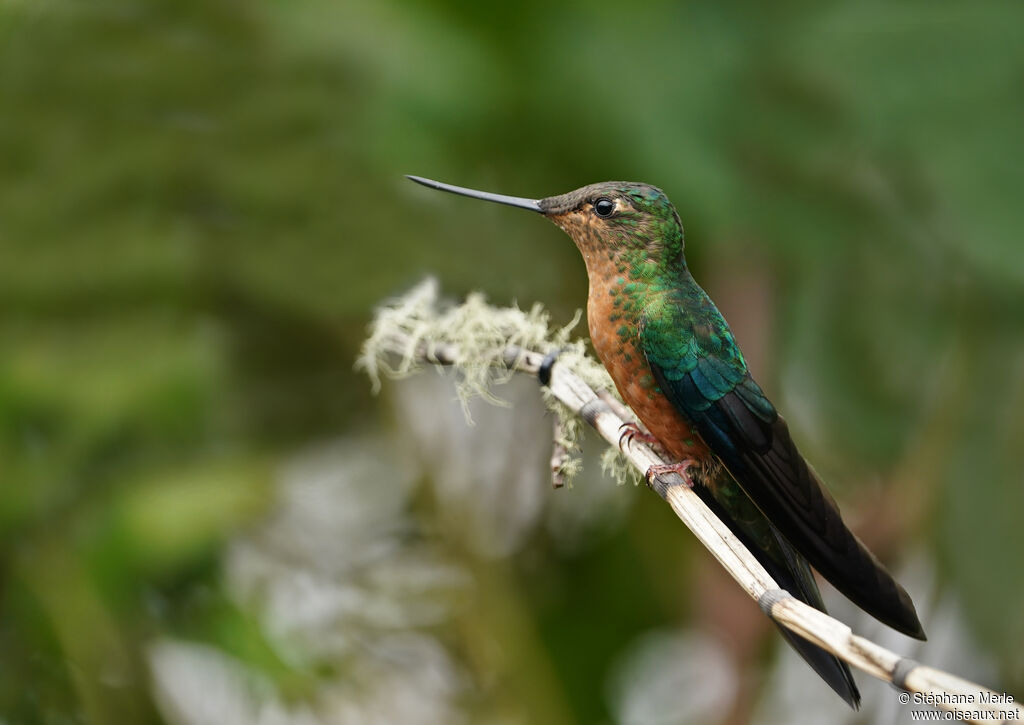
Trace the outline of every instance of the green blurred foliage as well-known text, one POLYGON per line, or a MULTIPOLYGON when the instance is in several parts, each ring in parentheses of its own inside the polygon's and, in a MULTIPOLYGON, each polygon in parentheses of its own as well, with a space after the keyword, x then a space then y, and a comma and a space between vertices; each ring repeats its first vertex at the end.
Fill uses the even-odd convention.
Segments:
MULTIPOLYGON (((763 380, 841 496, 857 499, 857 481, 880 477, 895 489, 883 502, 898 509, 899 549, 921 541, 939 562, 943 583, 960 593, 970 627, 1000 661, 1006 689, 1024 688, 1024 570, 1008 565, 1024 547, 1024 281, 1023 208, 1024 6, 1015 2, 622 3, 327 2, 5 1, 0 8, 0 716, 11 722, 143 722, 157 719, 139 662, 147 637, 178 631, 222 645, 283 681, 298 677, 272 653, 248 615, 222 602, 217 562, 224 540, 267 512, 269 476, 281 456, 304 442, 380 424, 379 409, 352 365, 374 305, 430 272, 455 294, 482 288, 496 303, 545 301, 564 320, 584 301, 585 274, 569 241, 531 216, 424 192, 401 179, 406 171, 512 194, 543 196, 609 178, 642 179, 663 187, 680 208, 697 277, 751 255, 774 291, 762 315, 773 330, 763 380)), ((563 577, 587 593, 609 593, 604 610, 582 611, 523 596, 516 616, 534 622, 568 704, 567 719, 589 722, 608 716, 589 688, 628 633, 685 617, 685 601, 655 581, 624 585, 657 552, 686 538, 645 503, 611 539, 524 576, 523 589, 563 577)))

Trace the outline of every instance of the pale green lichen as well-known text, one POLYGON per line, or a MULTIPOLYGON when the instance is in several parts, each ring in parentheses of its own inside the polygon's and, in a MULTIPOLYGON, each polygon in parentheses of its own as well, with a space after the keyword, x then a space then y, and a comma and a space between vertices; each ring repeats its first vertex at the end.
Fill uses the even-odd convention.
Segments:
MULTIPOLYGON (((575 479, 583 470, 582 460, 577 456, 567 455, 563 460, 561 465, 555 474, 564 484, 571 488, 575 479)), ((566 449, 569 450, 579 450, 577 449, 566 449)))
MULTIPOLYGON (((517 307, 499 308, 488 305, 481 293, 470 294, 460 306, 441 301, 437 281, 429 278, 406 293, 379 308, 356 365, 370 376, 375 393, 379 389, 382 376, 401 378, 418 372, 435 353, 453 357, 449 366, 457 372, 456 394, 470 423, 468 401, 477 396, 495 404, 508 405, 491 391, 493 386, 508 381, 515 372, 500 363, 502 352, 510 346, 546 353, 559 350, 559 364, 568 366, 594 389, 614 391, 614 385, 603 366, 586 354, 585 340, 570 337, 581 318, 581 311, 565 326, 552 328, 548 312, 538 303, 525 312, 517 307)), ((559 442, 569 453, 560 472, 569 483, 582 467, 577 455, 583 432, 583 422, 544 387, 542 400, 559 420, 561 435, 559 442)), ((601 465, 621 483, 629 480, 628 465, 601 465)))
POLYGON ((630 484, 637 485, 642 481, 639 471, 626 457, 618 447, 608 447, 602 454, 600 459, 601 469, 604 474, 613 479, 620 485, 630 484))

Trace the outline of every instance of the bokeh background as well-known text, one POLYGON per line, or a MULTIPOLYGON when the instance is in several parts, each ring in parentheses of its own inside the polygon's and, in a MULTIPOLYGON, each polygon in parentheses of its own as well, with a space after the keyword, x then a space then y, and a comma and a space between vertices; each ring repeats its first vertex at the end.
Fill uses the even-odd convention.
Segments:
POLYGON ((427 191, 402 179, 406 172, 534 198, 605 179, 643 180, 666 189, 686 224, 690 265, 731 321, 750 362, 855 527, 912 591, 931 639, 920 646, 865 619, 827 590, 834 613, 897 651, 1024 696, 1024 242, 1024 6, 1017 2, 581 2, 114 0, 0 1, 0 723, 579 723, 908 722, 891 689, 860 676, 866 707, 853 715, 793 654, 657 498, 644 488, 615 487, 587 452, 585 472, 572 489, 552 491, 545 475, 551 431, 531 380, 498 391, 513 407, 474 405, 468 427, 447 378, 428 372, 373 395, 354 363, 375 306, 432 274, 451 298, 482 289, 495 304, 543 302, 561 325, 585 302, 585 271, 570 240, 535 216, 427 191))

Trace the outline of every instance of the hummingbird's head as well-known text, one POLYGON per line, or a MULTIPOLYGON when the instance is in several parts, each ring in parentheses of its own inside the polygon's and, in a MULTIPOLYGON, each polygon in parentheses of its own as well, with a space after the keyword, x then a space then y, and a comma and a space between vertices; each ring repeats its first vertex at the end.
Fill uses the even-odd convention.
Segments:
POLYGON ((675 209, 665 194, 658 188, 647 184, 632 182, 604 182, 583 187, 563 195, 538 200, 539 210, 571 236, 586 259, 595 254, 611 258, 625 255, 661 268, 684 263, 683 250, 684 245, 682 224, 675 209))
POLYGON ((591 269, 592 263, 606 259, 614 261, 617 267, 627 265, 637 274, 646 275, 685 266, 682 224, 672 204, 660 189, 643 183, 627 182, 606 182, 589 185, 562 195, 537 200, 496 194, 459 187, 410 175, 411 180, 431 188, 526 209, 544 214, 572 237, 591 269))

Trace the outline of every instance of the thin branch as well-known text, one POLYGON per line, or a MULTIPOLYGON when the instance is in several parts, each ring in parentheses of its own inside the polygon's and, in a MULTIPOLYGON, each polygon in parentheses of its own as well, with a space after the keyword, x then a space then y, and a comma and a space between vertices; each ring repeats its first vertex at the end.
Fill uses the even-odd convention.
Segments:
MULTIPOLYGON (((929 704, 952 712, 957 720, 981 723, 1024 721, 1024 710, 1013 698, 901 656, 865 638, 854 634, 849 626, 800 601, 779 586, 757 560, 691 489, 691 483, 675 472, 656 477, 651 486, 739 584, 771 619, 870 675, 918 696, 904 704, 929 704)), ((633 419, 628 409, 606 393, 598 393, 561 360, 550 371, 549 390, 553 396, 600 434, 612 446, 619 446, 626 459, 643 475, 652 466, 668 462, 639 439, 621 435, 622 424, 633 419)), ((380 339, 371 354, 412 354, 421 361, 441 365, 460 364, 461 348, 452 342, 415 339, 393 330, 388 340, 380 339)), ((508 370, 537 375, 545 354, 513 344, 490 350, 490 364, 508 370)), ((368 360, 369 351, 360 362, 375 373, 374 362, 368 360)))

